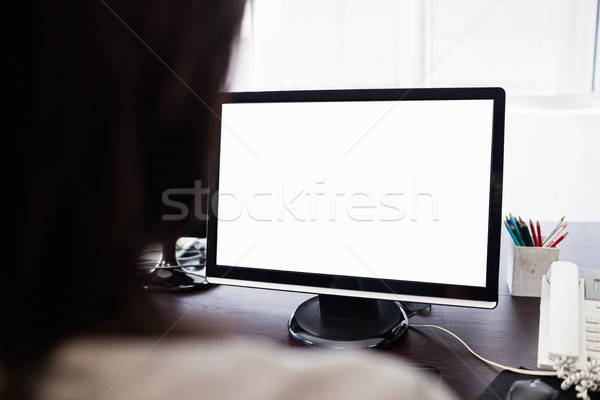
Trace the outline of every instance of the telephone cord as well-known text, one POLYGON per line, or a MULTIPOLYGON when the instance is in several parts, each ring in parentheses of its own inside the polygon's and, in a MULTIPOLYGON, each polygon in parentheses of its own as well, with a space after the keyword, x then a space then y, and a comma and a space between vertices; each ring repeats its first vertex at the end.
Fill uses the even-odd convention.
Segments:
POLYGON ((560 387, 564 390, 568 390, 573 384, 578 394, 576 396, 585 400, 591 400, 588 391, 595 392, 599 390, 600 386, 600 360, 593 360, 587 363, 583 370, 579 371, 576 369, 574 361, 566 356, 563 356, 556 360, 554 366, 557 371, 557 376, 563 380, 560 387))

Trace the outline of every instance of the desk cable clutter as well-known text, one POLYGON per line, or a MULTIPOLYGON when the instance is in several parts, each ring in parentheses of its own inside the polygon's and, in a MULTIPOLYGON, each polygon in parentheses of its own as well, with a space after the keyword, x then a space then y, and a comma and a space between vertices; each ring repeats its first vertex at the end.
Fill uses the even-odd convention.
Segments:
POLYGON ((433 328, 441 330, 452 336, 470 351, 469 352, 482 361, 490 365, 509 371, 526 375, 541 376, 555 376, 562 380, 561 387, 564 391, 574 386, 577 392, 577 397, 586 400, 591 400, 589 392, 598 392, 600 387, 600 360, 593 360, 587 363, 583 370, 578 371, 573 360, 564 356, 556 360, 554 364, 554 371, 532 370, 511 367, 500 364, 487 359, 479 355, 475 352, 458 336, 445 328, 435 325, 416 325, 412 324, 410 328, 433 328))

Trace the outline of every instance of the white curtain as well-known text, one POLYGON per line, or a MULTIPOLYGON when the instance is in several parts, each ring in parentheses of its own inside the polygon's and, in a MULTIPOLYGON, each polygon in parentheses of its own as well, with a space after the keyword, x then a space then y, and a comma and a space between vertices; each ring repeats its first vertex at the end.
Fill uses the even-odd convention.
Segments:
POLYGON ((502 86, 511 94, 548 95, 581 94, 591 92, 596 41, 597 0, 274 0, 249 0, 238 47, 234 55, 228 83, 229 90, 268 90, 346 88, 473 86, 502 86))

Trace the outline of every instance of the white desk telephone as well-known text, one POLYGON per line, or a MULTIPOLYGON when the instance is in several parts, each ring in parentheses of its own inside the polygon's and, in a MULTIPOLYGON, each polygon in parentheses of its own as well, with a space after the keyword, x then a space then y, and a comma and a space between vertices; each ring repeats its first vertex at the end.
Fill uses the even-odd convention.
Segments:
POLYGON ((578 269, 574 263, 562 261, 553 262, 547 274, 542 277, 542 285, 540 307, 538 354, 538 368, 554 370, 555 360, 565 356, 573 360, 577 370, 583 370, 591 360, 600 360, 600 270, 585 270, 585 279, 580 279, 578 269))

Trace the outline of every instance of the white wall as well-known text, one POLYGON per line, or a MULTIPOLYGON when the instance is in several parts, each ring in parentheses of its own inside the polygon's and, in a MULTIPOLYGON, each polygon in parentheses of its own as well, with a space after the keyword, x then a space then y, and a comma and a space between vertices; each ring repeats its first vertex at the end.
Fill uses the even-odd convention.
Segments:
POLYGON ((567 107, 551 106, 511 105, 510 97, 507 101, 505 136, 504 190, 503 205, 503 215, 512 214, 521 216, 525 219, 556 221, 564 215, 568 221, 600 221, 600 108, 596 99, 578 107, 571 106, 567 107))

